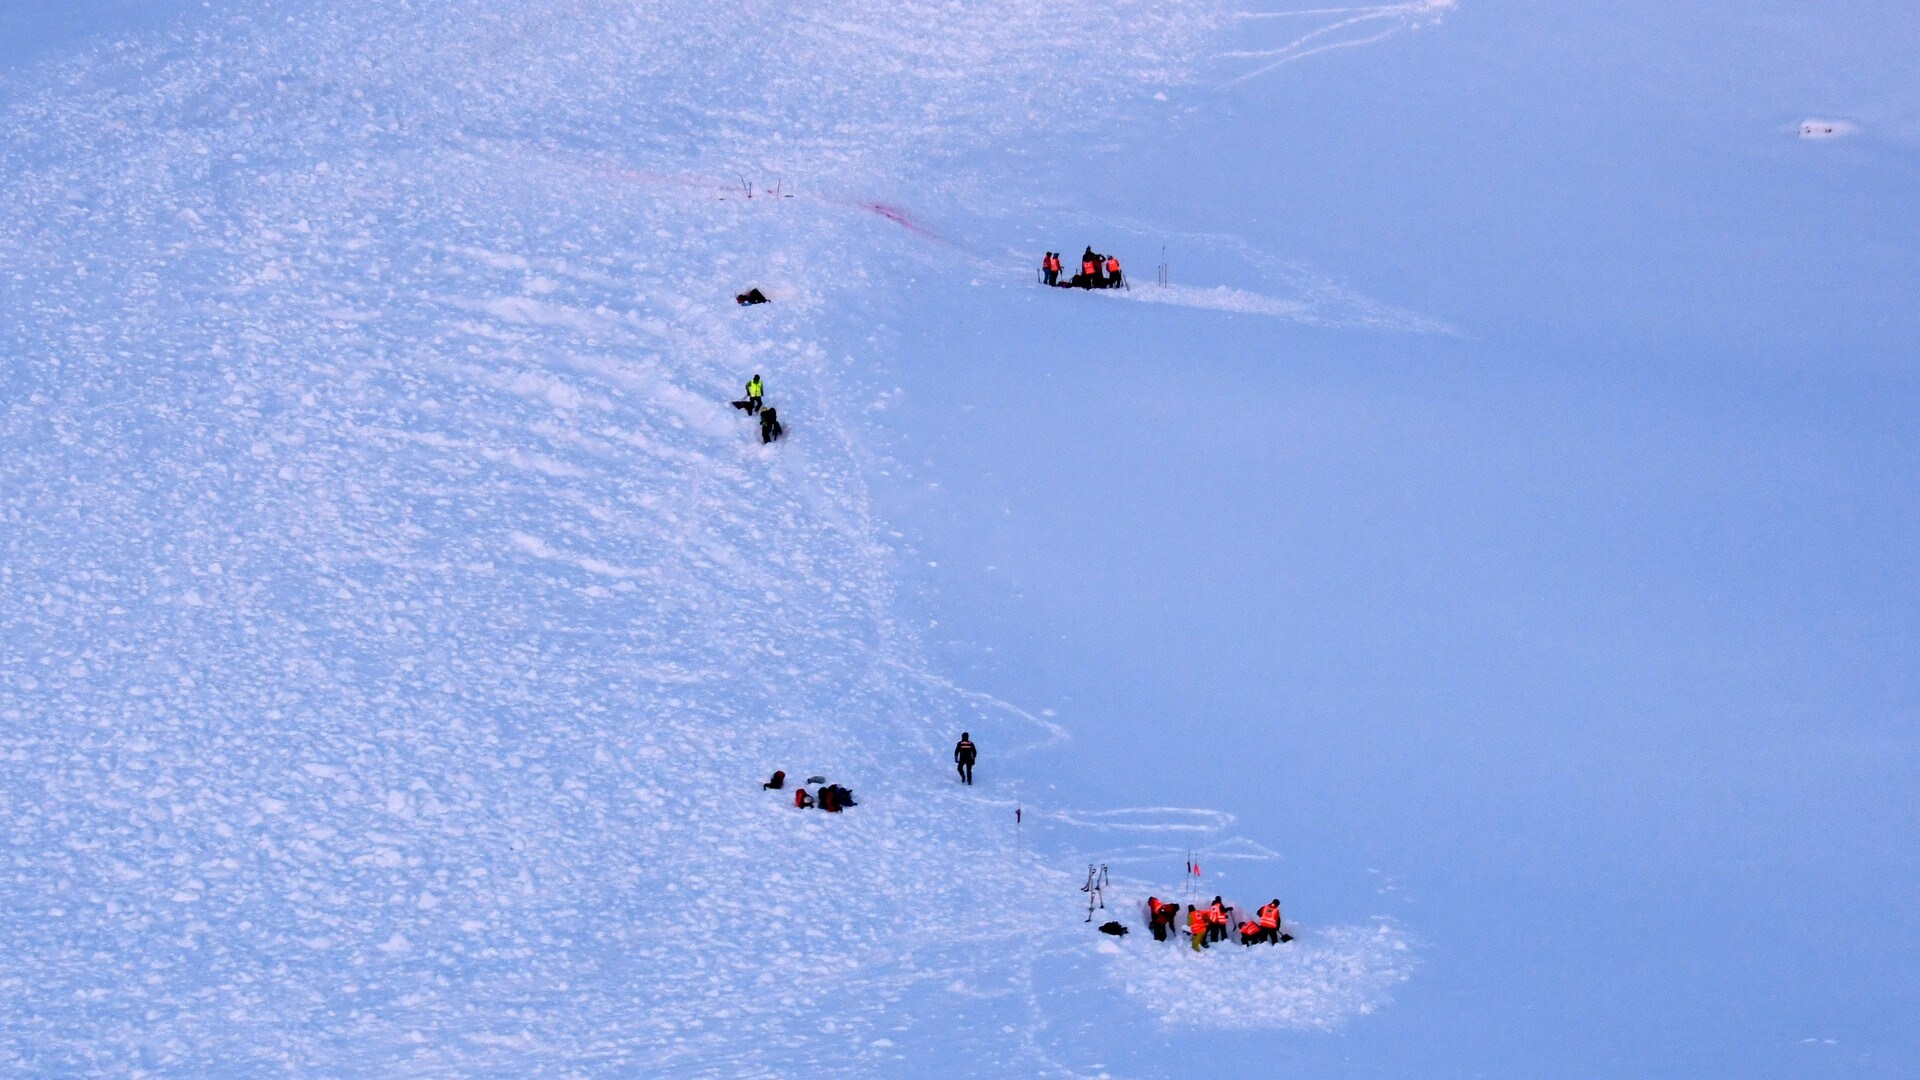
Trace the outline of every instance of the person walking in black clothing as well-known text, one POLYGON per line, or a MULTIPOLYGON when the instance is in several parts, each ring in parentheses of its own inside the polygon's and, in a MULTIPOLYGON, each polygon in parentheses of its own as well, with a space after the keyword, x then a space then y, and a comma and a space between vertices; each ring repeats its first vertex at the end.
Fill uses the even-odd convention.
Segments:
POLYGON ((968 786, 973 783, 972 771, 978 750, 967 732, 963 732, 961 737, 954 750, 954 758, 961 781, 968 786))
POLYGON ((760 428, 763 445, 778 439, 784 434, 784 430, 777 417, 777 409, 770 407, 766 407, 760 411, 760 428))

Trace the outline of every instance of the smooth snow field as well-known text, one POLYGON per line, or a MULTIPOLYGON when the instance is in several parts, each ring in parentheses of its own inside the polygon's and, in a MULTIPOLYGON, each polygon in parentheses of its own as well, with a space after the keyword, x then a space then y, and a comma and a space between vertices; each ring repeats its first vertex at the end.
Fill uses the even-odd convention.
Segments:
POLYGON ((379 4, 23 0, 0 11, 0 956, 0 1074, 11 1076, 1906 1077, 1918 1074, 1920 517, 1915 356, 1920 354, 1920 18, 1897 5, 1412 2, 1354 6, 1171 2, 436 0, 379 4), (1294 940, 1278 947, 1153 942, 1141 902, 1221 894, 1247 909, 1279 896, 1294 940), (1041 251, 1119 254, 1134 286, 1098 294, 1035 284, 1041 251), (859 805, 829 816, 760 787, 774 769, 849 786, 859 805), (758 371, 788 433, 771 446, 730 402, 758 371), (956 784, 949 751, 963 729, 982 746, 976 786, 956 784), (1111 875, 1089 922, 1088 866, 1111 875))

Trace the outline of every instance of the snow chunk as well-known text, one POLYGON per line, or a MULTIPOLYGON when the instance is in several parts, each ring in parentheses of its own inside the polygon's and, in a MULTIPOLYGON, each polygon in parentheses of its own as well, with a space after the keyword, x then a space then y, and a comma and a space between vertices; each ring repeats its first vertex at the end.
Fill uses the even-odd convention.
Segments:
POLYGON ((1801 139, 1822 140, 1843 138, 1859 133, 1859 127, 1852 122, 1841 120, 1806 119, 1798 125, 1798 135, 1801 139))

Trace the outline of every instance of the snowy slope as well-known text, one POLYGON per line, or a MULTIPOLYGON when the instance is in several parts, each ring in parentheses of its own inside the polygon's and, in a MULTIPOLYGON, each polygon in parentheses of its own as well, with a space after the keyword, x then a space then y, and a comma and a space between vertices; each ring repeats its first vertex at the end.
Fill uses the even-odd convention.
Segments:
MULTIPOLYGON (((963 725, 1007 760, 1060 737, 1050 723, 933 676, 896 598, 896 536, 872 514, 864 469, 885 468, 861 416, 887 399, 863 374, 917 265, 992 265, 918 216, 913 203, 973 198, 942 180, 979 146, 1100 132, 1133 96, 1187 76, 1220 20, 1204 6, 1011 4, 628 5, 556 0, 550 3, 452 2, 346 12, 264 5, 170 38, 122 41, 16 75, 0 123, 1 344, 0 709, 9 861, 0 982, 0 1060, 11 1073, 788 1074, 827 1063, 843 1074, 1099 1072, 1052 1024, 1034 966, 1095 956, 1067 871, 1013 845, 1005 789, 955 790, 944 754, 963 725), (757 785, 773 768, 845 782, 863 804, 845 815, 799 814, 757 785), (760 370, 792 436, 764 449, 725 401, 760 370), (730 295, 757 283, 778 302, 739 310, 730 295)), ((1294 948, 1228 957, 1117 953, 1096 1010, 1121 1026, 1201 989, 1254 1007, 1257 1024, 1323 1028, 1374 1006, 1408 971, 1398 934, 1370 926, 1309 933, 1294 948)))

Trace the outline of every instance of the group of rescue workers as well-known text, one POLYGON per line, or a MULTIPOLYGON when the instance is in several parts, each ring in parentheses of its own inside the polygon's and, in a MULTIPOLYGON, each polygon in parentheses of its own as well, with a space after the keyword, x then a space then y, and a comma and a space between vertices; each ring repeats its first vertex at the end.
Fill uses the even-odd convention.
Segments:
MULTIPOLYGON (((839 812, 846 808, 858 805, 851 791, 843 786, 835 784, 827 784, 825 777, 809 777, 807 782, 820 784, 817 795, 809 793, 804 785, 796 788, 793 801, 794 808, 805 809, 817 808, 829 812, 839 812)), ((782 770, 776 770, 768 781, 762 785, 762 790, 783 790, 787 774, 782 770)))
MULTIPOLYGON (((1067 280, 1061 280, 1062 264, 1058 253, 1046 252, 1042 267, 1043 280, 1048 287, 1119 288, 1125 283, 1118 257, 1100 255, 1088 247, 1082 258, 1080 272, 1067 280)), ((1209 906, 1184 905, 1190 947, 1196 952, 1227 939, 1239 910, 1216 895, 1209 906)), ((1276 898, 1236 925, 1242 946, 1292 941, 1292 935, 1282 932, 1280 901, 1276 898)), ((784 433, 774 408, 764 405, 765 387, 758 372, 745 384, 745 397, 731 404, 760 419, 762 443, 772 443, 784 433)), ((817 808, 833 812, 856 805, 852 792, 839 785, 829 785, 819 776, 808 780, 821 783, 816 796, 800 786, 794 793, 795 808, 817 808)), ((1177 938, 1182 905, 1150 896, 1146 902, 1147 924, 1156 942, 1177 938)), ((963 732, 952 756, 961 782, 970 786, 977 750, 968 733, 963 732)), ((776 771, 762 789, 780 790, 785 786, 785 771, 776 771)), ((766 302, 743 295, 739 299, 742 304, 766 302)), ((1117 935, 1126 931, 1117 924, 1108 924, 1117 935)))
POLYGON ((1089 245, 1081 257, 1080 271, 1070 278, 1062 279, 1063 265, 1059 252, 1045 252, 1041 270, 1043 284, 1054 287, 1091 289, 1124 287, 1125 283, 1119 260, 1114 256, 1095 253, 1089 245))
MULTIPOLYGON (((1203 907, 1191 904, 1186 905, 1186 918, 1192 951, 1199 951, 1218 941, 1226 940, 1238 909, 1224 903, 1222 897, 1216 896, 1210 905, 1203 907)), ((1263 941, 1271 945, 1292 940, 1292 935, 1282 932, 1280 903, 1277 898, 1264 905, 1252 917, 1237 922, 1242 946, 1251 946, 1263 941)), ((1182 907, 1178 902, 1165 902, 1150 896, 1146 902, 1149 928, 1156 941, 1167 941, 1170 934, 1178 935, 1177 923, 1182 907)))

